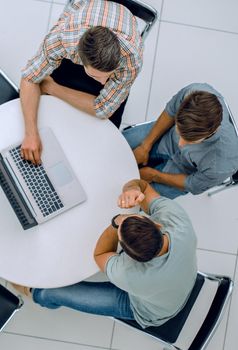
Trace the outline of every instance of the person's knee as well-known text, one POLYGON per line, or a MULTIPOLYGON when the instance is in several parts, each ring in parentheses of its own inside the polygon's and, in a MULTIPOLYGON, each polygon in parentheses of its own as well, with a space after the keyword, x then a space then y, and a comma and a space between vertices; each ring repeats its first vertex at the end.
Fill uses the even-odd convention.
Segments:
POLYGON ((133 147, 134 140, 134 135, 133 137, 132 127, 131 127, 128 129, 122 130, 122 134, 125 138, 128 143, 133 150, 134 146, 133 147))
POLYGON ((123 136, 124 136, 132 149, 133 149, 139 146, 144 140, 149 133, 153 126, 155 122, 148 122, 150 123, 146 123, 138 124, 138 125, 126 128, 122 131, 123 136))
POLYGON ((151 184, 154 189, 162 196, 170 199, 174 199, 179 196, 187 194, 188 192, 180 190, 174 187, 162 184, 157 184, 159 183, 152 182, 151 184))
POLYGON ((57 298, 55 294, 54 292, 53 294, 53 289, 33 289, 32 294, 33 301, 43 307, 49 308, 51 309, 55 309, 59 307, 61 306, 57 303, 57 298))

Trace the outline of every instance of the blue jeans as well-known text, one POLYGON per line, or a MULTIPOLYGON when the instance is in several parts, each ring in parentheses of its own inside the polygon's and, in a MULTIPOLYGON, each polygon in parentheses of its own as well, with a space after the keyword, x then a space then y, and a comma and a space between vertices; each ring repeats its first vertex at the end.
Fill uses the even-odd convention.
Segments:
POLYGON ((32 296, 34 301, 44 307, 55 309, 64 306, 83 312, 94 314, 114 317, 123 319, 134 320, 133 312, 130 307, 130 302, 128 293, 118 288, 110 282, 88 282, 84 281, 76 284, 60 288, 42 289, 32 289, 32 296))
MULTIPOLYGON (((149 133, 153 126, 154 126, 155 122, 150 122, 146 123, 143 123, 133 127, 127 129, 121 132, 126 139, 132 149, 138 147, 149 133)), ((162 154, 158 152, 159 141, 154 143, 149 155, 148 166, 158 170, 162 172, 169 159, 171 159, 169 155, 162 154)), ((160 195, 168 198, 173 199, 181 195, 185 195, 188 191, 182 191, 174 187, 163 184, 152 182, 151 185, 160 195)))

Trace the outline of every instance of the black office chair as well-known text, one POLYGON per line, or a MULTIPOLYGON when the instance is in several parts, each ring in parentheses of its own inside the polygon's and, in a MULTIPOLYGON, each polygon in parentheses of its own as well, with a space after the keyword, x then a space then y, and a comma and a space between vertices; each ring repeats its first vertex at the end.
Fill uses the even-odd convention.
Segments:
POLYGON ((0 283, 0 331, 4 328, 7 323, 8 323, 15 313, 17 311, 23 306, 23 300, 12 293, 6 288, 2 285, 0 283))
POLYGON ((0 69, 0 105, 11 100, 15 99, 19 97, 19 91, 17 87, 4 72, 0 69))
POLYGON ((158 340, 163 344, 163 350, 203 350, 206 348, 221 320, 233 289, 233 281, 228 277, 224 276, 220 276, 198 272, 196 281, 193 289, 185 305, 177 315, 162 325, 157 327, 150 327, 142 329, 136 321, 116 319, 118 321, 158 340))
MULTIPOLYGON (((157 10, 155 9, 151 6, 139 0, 109 0, 120 4, 121 4, 128 8, 134 16, 139 18, 145 22, 145 26, 143 28, 141 32, 141 36, 143 40, 144 41, 156 20, 158 16, 157 10)), ((75 0, 68 0, 68 2, 66 6, 74 3, 75 0)))
MULTIPOLYGON (((234 174, 227 179, 221 184, 208 192, 208 196, 211 196, 226 189, 232 188, 238 184, 238 169, 234 174)), ((236 122, 232 113, 226 101, 224 99, 224 102, 229 113, 230 120, 233 125, 234 128, 237 136, 238 138, 238 128, 236 122)), ((238 163, 237 165, 237 170, 238 168, 238 163)))

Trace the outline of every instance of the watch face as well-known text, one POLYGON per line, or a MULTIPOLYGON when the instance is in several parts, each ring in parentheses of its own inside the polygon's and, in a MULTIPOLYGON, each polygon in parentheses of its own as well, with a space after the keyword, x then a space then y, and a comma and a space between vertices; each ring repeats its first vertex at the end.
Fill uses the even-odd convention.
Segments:
POLYGON ((112 227, 115 227, 113 228, 118 229, 119 225, 117 223, 116 225, 115 219, 121 214, 118 214, 116 215, 112 218, 111 223, 112 227))

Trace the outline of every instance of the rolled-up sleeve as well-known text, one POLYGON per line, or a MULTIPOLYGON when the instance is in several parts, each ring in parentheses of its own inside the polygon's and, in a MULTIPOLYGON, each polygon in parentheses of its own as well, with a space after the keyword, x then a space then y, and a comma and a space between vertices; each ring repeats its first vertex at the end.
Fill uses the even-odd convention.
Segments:
POLYGON ((113 113, 117 110, 127 97, 129 94, 130 88, 132 83, 130 84, 126 83, 126 84, 110 79, 103 89, 102 89, 100 93, 95 99, 94 105, 96 114, 96 118, 97 117, 101 119, 106 119, 111 117, 113 113))
POLYGON ((207 171, 201 172, 198 171, 188 176, 187 177, 185 181, 185 190, 192 193, 193 194, 199 194, 205 191, 214 186, 218 185, 218 184, 223 182, 229 175, 228 173, 223 173, 225 172, 219 173, 212 173, 211 171, 207 171))
POLYGON ((114 255, 110 257, 109 258, 106 263, 105 270, 105 272, 110 281, 113 282, 114 278, 114 274, 115 276, 118 268, 118 256, 116 255, 114 255))
POLYGON ((142 65, 142 58, 137 54, 138 57, 131 55, 123 58, 120 64, 119 68, 108 81, 95 99, 94 106, 97 118, 104 119, 110 118, 115 111, 116 111, 129 95, 130 89, 133 83, 141 69, 142 65))
POLYGON ((108 259, 105 270, 107 276, 110 281, 111 282, 119 288, 125 290, 125 291, 129 291, 129 289, 127 277, 125 271, 125 266, 127 266, 127 265, 124 259, 125 258, 124 253, 121 254, 112 256, 108 259))
POLYGON ((28 61, 27 65, 22 71, 22 77, 31 82, 36 83, 40 83, 44 78, 52 73, 60 64, 62 59, 66 54, 64 48, 61 43, 59 30, 52 30, 45 38, 38 51, 34 57, 28 61))

